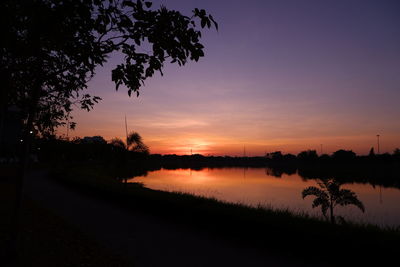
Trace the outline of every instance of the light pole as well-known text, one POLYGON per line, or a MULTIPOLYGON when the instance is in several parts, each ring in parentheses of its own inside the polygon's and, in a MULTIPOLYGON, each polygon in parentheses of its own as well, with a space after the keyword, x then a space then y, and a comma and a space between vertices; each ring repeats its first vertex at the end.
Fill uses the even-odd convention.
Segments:
POLYGON ((379 155, 380 153, 380 135, 379 134, 375 136, 377 136, 377 151, 379 155))
POLYGON ((126 137, 126 145, 128 149, 128 133, 127 122, 126 113, 125 116, 125 123, 126 137))

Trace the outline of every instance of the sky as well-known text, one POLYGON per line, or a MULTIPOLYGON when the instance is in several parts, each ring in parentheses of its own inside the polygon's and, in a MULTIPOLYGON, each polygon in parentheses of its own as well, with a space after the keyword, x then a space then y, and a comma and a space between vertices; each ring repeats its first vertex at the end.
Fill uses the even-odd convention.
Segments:
MULTIPOLYGON (((157 8, 160 4, 188 15, 195 7, 206 9, 219 22, 219 30, 204 30, 202 41, 205 47, 205 57, 181 67, 174 65, 165 65, 164 76, 154 75, 140 90, 140 97, 128 97, 126 88, 120 88, 117 92, 111 78, 111 71, 122 59, 117 55, 111 56, 108 63, 97 70, 96 76, 90 81, 88 92, 104 99, 90 112, 75 110, 73 114, 77 123, 76 130, 69 133, 69 137, 102 135, 107 141, 114 137, 125 138, 124 115, 127 117, 128 131, 139 131, 152 153, 177 154, 200 153, 206 155, 221 155, 242 156, 245 148, 247 156, 262 155, 266 152, 279 151, 296 154, 303 150, 314 149, 321 153, 331 153, 341 148, 350 149, 359 154, 367 154, 372 146, 377 152, 377 134, 380 134, 380 152, 391 152, 400 145, 400 1, 331 0, 251 0, 247 1, 235 0, 161 0, 152 2, 157 8)), ((60 134, 66 133, 65 129, 59 129, 60 134)))

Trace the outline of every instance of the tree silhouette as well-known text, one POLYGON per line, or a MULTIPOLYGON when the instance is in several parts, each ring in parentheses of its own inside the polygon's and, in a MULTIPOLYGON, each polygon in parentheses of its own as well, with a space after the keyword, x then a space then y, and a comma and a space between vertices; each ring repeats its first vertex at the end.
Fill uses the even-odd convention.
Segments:
POLYGON ((125 143, 124 143, 122 139, 116 137, 116 138, 111 139, 109 142, 109 144, 116 148, 123 149, 125 150, 127 148, 125 143))
POLYGON ((123 140, 119 138, 114 138, 110 140, 109 145, 110 143, 113 147, 125 150, 129 150, 130 151, 144 153, 148 154, 149 150, 148 146, 144 144, 143 140, 140 134, 134 131, 133 131, 128 134, 127 139, 127 144, 125 144, 123 140))
POLYGON ((332 154, 332 158, 335 160, 342 161, 348 161, 352 160, 356 158, 356 153, 351 150, 345 150, 341 149, 337 151, 336 151, 332 154))
POLYGON ((147 145, 144 144, 142 138, 139 133, 133 131, 129 133, 127 137, 127 149, 134 152, 138 152, 147 154, 149 153, 149 149, 147 145))
POLYGON ((276 151, 274 152, 268 153, 264 156, 268 159, 275 161, 279 161, 283 159, 283 155, 281 151, 276 151))
MULTIPOLYGON (((139 97, 139 89, 147 78, 152 77, 156 71, 161 73, 165 62, 176 63, 181 66, 190 60, 198 61, 204 54, 204 46, 200 43, 201 33, 198 28, 218 27, 212 16, 207 14, 205 10, 195 8, 190 16, 186 16, 175 10, 169 10, 163 6, 153 10, 151 2, 140 0, 62 0, 1 0, 0 5, 2 16, 0 16, 0 78, 2 82, 0 116, 0 132, 4 129, 3 123, 7 107, 16 106, 21 116, 24 127, 22 136, 21 161, 24 165, 19 168, 21 172, 18 176, 16 215, 18 217, 22 199, 23 178, 28 162, 32 138, 31 132, 44 136, 54 134, 54 129, 70 120, 72 108, 76 106, 89 111, 101 98, 83 92, 87 87, 87 82, 94 77, 96 68, 105 64, 112 53, 121 53, 124 60, 112 71, 111 76, 117 90, 122 85, 126 86, 129 97, 133 92, 139 97)), ((69 125, 72 129, 75 125, 72 121, 69 125)), ((16 218, 15 227, 19 224, 16 218)))
POLYGON ((318 159, 318 155, 316 151, 317 150, 306 150, 308 151, 303 151, 298 154, 297 157, 299 160, 310 161, 318 159))
POLYGON ((375 152, 373 147, 372 146, 369 152, 369 157, 375 157, 375 152))
POLYGON ((328 209, 330 213, 330 222, 335 223, 334 207, 338 205, 342 206, 353 205, 357 206, 363 213, 365 210, 363 203, 359 200, 354 192, 350 190, 340 188, 341 184, 334 179, 324 179, 318 182, 319 188, 312 186, 307 188, 302 191, 302 195, 303 199, 308 196, 315 196, 312 205, 313 208, 320 206, 323 214, 326 219, 327 217, 327 213, 328 209))
MULTIPOLYGON (((112 77, 117 89, 123 84, 127 87, 129 96, 133 93, 139 96, 139 89, 147 78, 152 77, 155 72, 162 73, 165 61, 183 65, 189 60, 197 61, 204 56, 203 46, 200 42, 201 33, 197 28, 199 21, 201 27, 219 27, 211 15, 207 15, 205 10, 194 9, 191 16, 185 16, 176 10, 169 10, 163 6, 157 9, 152 9, 152 3, 144 0, 107 1, 93 0, 78 1, 74 0, 3 0, 0 4, 2 12, 0 71, 3 87, 1 104, 8 106, 16 105, 26 120, 27 132, 31 131, 33 127, 42 134, 52 133, 54 128, 63 124, 68 119, 72 119, 70 114, 74 105, 90 110, 101 98, 81 92, 87 87, 87 83, 95 74, 96 67, 103 65, 112 53, 119 52, 125 60, 112 71, 112 77)), ((72 128, 76 124, 71 123, 72 128)))

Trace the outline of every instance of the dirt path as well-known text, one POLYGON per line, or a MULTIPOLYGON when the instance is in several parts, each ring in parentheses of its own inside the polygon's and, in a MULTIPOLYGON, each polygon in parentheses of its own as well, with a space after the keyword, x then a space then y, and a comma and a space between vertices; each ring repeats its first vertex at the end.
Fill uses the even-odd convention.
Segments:
POLYGON ((191 229, 187 226, 177 225, 154 216, 124 209, 105 201, 81 194, 45 178, 43 174, 36 172, 29 177, 26 182, 26 193, 52 211, 108 247, 115 252, 123 255, 134 262, 134 266, 252 266, 299 266, 288 259, 276 256, 272 254, 268 255, 252 248, 248 245, 239 246, 198 231, 191 229))

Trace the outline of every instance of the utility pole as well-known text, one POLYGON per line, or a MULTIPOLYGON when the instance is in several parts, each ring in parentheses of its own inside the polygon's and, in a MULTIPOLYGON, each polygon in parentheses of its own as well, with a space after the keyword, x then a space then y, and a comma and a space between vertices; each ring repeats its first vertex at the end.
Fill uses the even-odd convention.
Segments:
POLYGON ((320 144, 320 152, 322 156, 323 153, 323 144, 320 144))
POLYGON ((128 134, 127 121, 126 114, 125 116, 125 123, 126 137, 126 144, 128 147, 128 134))
POLYGON ((378 133, 377 138, 377 151, 379 155, 380 153, 380 136, 378 133))

